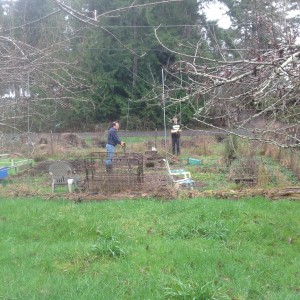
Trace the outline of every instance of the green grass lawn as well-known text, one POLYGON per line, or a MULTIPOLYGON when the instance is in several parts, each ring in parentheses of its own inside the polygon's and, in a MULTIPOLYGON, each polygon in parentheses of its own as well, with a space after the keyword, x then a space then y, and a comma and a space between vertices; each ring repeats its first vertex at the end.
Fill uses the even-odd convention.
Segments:
POLYGON ((73 203, 68 201, 46 201, 36 198, 32 199, 2 199, 0 214, 0 299, 273 299, 300 299, 300 262, 299 258, 300 240, 300 202, 280 201, 273 202, 260 198, 235 201, 207 199, 178 200, 167 202, 161 202, 153 200, 117 201, 73 203))

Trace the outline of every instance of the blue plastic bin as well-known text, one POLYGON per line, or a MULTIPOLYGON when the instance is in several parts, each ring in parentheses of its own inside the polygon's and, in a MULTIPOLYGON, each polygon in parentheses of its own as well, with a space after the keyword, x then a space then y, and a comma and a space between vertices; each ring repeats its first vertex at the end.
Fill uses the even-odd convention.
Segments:
POLYGON ((2 180, 8 177, 8 169, 10 168, 6 167, 2 167, 1 169, 0 167, 0 180, 2 180))

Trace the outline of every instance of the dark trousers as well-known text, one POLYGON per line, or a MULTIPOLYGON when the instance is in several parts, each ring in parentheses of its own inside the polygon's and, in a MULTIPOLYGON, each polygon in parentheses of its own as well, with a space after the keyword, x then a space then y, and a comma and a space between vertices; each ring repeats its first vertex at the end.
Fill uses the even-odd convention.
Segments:
POLYGON ((180 155, 180 138, 175 136, 172 136, 172 153, 173 155, 177 154, 175 155, 180 155))

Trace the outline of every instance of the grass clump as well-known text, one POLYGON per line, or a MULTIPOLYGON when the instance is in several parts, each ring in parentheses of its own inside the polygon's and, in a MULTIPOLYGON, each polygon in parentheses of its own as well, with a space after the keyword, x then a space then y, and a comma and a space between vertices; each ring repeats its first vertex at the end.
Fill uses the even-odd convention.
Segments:
POLYGON ((214 300, 219 299, 217 293, 218 292, 215 288, 212 283, 209 282, 203 285, 196 282, 188 282, 184 283, 176 278, 171 278, 171 282, 167 284, 164 290, 164 295, 165 299, 189 299, 210 300, 214 300))
POLYGON ((98 256, 103 257, 107 256, 112 258, 125 257, 126 251, 126 250, 122 248, 121 243, 118 237, 111 233, 110 232, 106 233, 99 232, 99 236, 96 242, 92 247, 93 253, 94 253, 98 256))
POLYGON ((227 237, 228 230, 224 225, 223 221, 218 220, 216 221, 209 221, 204 223, 194 222, 188 222, 178 227, 174 232, 170 232, 169 234, 170 238, 177 239, 175 238, 184 239, 188 239, 198 237, 198 238, 211 239, 218 239, 223 240, 227 237))

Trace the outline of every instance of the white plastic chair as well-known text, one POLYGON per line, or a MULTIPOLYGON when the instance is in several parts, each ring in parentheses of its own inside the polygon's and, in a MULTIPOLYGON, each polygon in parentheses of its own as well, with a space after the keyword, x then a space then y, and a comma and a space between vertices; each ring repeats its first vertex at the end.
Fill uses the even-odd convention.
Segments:
POLYGON ((68 187, 69 192, 72 192, 72 185, 74 185, 76 189, 77 178, 74 175, 73 169, 69 163, 62 161, 57 161, 52 163, 49 167, 49 174, 51 175, 52 179, 52 192, 54 192, 56 184, 57 185, 67 185, 68 187))
POLYGON ((171 170, 169 164, 169 162, 165 159, 163 159, 163 160, 169 176, 172 182, 175 184, 183 185, 193 189, 194 185, 194 182, 192 178, 191 179, 191 174, 190 172, 183 169, 171 170))

